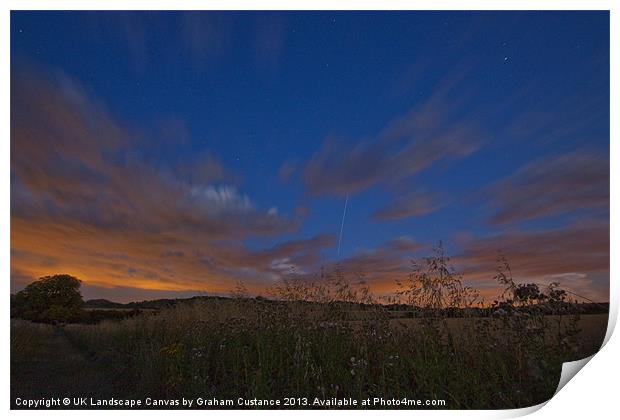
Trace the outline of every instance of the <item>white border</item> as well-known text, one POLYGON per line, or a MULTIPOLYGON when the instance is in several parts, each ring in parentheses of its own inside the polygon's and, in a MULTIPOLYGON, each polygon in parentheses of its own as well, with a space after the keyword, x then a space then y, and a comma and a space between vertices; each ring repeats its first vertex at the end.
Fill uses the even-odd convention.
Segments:
MULTIPOLYGON (((0 144, 0 155, 3 160, 0 170, 2 181, 0 185, 0 213, 3 221, 0 225, 2 269, 5 274, 5 302, 8 302, 10 271, 10 143, 9 139, 10 81, 10 10, 180 10, 184 9, 239 10, 265 9, 270 10, 319 10, 324 9, 347 10, 581 10, 611 10, 611 140, 611 260, 610 277, 615 279, 618 269, 618 227, 614 214, 618 214, 617 182, 619 178, 617 142, 620 138, 618 122, 614 117, 620 115, 618 106, 619 44, 619 2, 610 0, 591 0, 587 1, 569 0, 536 0, 506 1, 476 0, 472 1, 446 0, 422 1, 388 0, 377 1, 361 0, 305 0, 289 1, 267 0, 260 1, 240 0, 201 2, 197 0, 127 0, 123 1, 107 0, 57 0, 53 2, 41 0, 3 1, 2 28, 0 35, 0 78, 4 87, 1 104, 0 122, 3 135, 0 144)), ((413 416, 433 418, 469 418, 473 419, 517 417, 534 412, 533 418, 606 418, 616 411, 616 382, 619 374, 618 357, 620 346, 617 337, 609 337, 617 318, 619 298, 617 283, 610 284, 611 296, 610 327, 606 338, 607 344, 578 375, 578 379, 571 381, 538 412, 538 407, 515 410, 485 411, 394 411, 379 413, 372 411, 284 411, 182 411, 178 415, 203 419, 208 416, 227 416, 248 415, 263 419, 272 418, 283 419, 294 415, 301 420, 312 419, 318 415, 334 418, 339 417, 374 418, 378 415, 388 415, 392 418, 409 419, 413 416)), ((9 350, 8 303, 4 312, 5 316, 0 328, 5 343, 2 349, 2 398, 0 402, 3 410, 9 410, 10 379, 9 350)), ((113 414, 123 418, 134 418, 142 415, 162 420, 170 415, 171 411, 153 411, 138 413, 134 411, 118 411, 113 414)), ((82 418, 86 413, 79 411, 47 411, 39 414, 52 418, 82 418)), ((88 417, 107 419, 111 414, 105 411, 88 411, 88 417)), ((37 413, 11 410, 10 415, 16 418, 29 418, 37 413)))

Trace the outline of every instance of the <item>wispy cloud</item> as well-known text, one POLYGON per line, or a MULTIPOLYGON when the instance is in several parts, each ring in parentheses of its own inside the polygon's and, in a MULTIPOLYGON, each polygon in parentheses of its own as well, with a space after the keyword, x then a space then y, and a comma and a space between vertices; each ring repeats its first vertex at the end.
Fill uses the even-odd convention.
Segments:
POLYGON ((415 241, 407 236, 403 236, 386 242, 377 248, 366 250, 361 250, 352 256, 339 261, 340 266, 345 273, 355 273, 361 275, 367 280, 370 287, 377 292, 394 291, 396 287, 396 280, 403 280, 411 268, 411 260, 414 255, 420 251, 428 248, 426 245, 415 241))
POLYGON ((354 147, 346 146, 332 137, 327 139, 318 153, 313 156, 305 166, 303 178, 308 190, 314 194, 323 194, 342 195, 361 191, 378 184, 392 184, 409 178, 439 161, 462 158, 471 154, 479 148, 483 140, 483 134, 469 116, 472 110, 468 108, 462 96, 457 95, 455 89, 459 84, 461 78, 456 77, 442 82, 428 100, 415 106, 404 115, 388 123, 381 132, 372 138, 359 140, 354 147))
POLYGON ((608 157, 596 152, 578 151, 567 154, 542 158, 526 164, 511 176, 495 184, 491 189, 491 203, 497 210, 491 221, 495 223, 504 223, 515 222, 548 216, 563 214, 580 210, 597 210, 607 216, 609 209, 609 185, 610 173, 608 157))
POLYGON ((183 45, 187 53, 192 60, 201 67, 211 64, 211 60, 216 57, 220 57, 230 49, 232 44, 232 32, 234 23, 231 15, 221 13, 207 12, 197 12, 184 12, 180 15, 179 24, 181 31, 183 45))
POLYGON ((254 46, 256 63, 261 68, 273 71, 278 68, 281 62, 286 44, 287 20, 285 14, 269 12, 267 13, 257 13, 255 20, 255 25, 254 46))
POLYGON ((421 190, 417 190, 398 197, 391 202, 376 211, 372 216, 378 220, 394 220, 407 218, 411 217, 420 216, 434 212, 443 205, 443 201, 440 199, 438 194, 430 193, 421 190))
POLYGON ((462 254, 454 258, 454 262, 460 266, 467 278, 474 280, 484 286, 485 284, 496 290, 498 286, 491 281, 497 266, 497 259, 500 253, 506 257, 511 265, 516 280, 520 282, 532 281, 547 282, 562 279, 566 280, 567 273, 580 273, 576 276, 571 276, 572 280, 566 284, 562 283, 565 287, 572 286, 587 297, 605 299, 608 291, 610 255, 609 250, 610 233, 608 223, 599 221, 590 221, 571 225, 566 227, 541 230, 514 230, 486 237, 470 239, 464 242, 462 254), (574 281, 576 277, 583 279, 578 282, 574 281))

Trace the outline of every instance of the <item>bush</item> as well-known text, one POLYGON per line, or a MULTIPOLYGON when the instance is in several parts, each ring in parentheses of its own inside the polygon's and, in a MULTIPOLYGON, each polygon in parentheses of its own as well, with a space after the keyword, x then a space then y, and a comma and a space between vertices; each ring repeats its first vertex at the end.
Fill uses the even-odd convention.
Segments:
POLYGON ((59 274, 51 276, 46 276, 30 284, 16 295, 12 302, 12 315, 31 321, 52 323, 63 322, 69 322, 80 319, 84 303, 80 292, 81 280, 67 274, 59 274))

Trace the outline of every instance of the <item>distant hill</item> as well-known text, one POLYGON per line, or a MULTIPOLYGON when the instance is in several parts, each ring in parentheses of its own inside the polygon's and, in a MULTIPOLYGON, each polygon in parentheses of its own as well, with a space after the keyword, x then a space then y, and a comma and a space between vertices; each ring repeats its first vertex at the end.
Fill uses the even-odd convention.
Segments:
POLYGON ((195 296, 189 298, 167 299, 146 300, 137 302, 121 303, 110 301, 106 299, 95 299, 85 301, 85 308, 96 309, 160 309, 176 305, 180 303, 185 303, 199 301, 229 299, 231 299, 226 297, 208 296, 195 296))
POLYGON ((105 299, 93 299, 85 301, 85 307, 95 309, 123 309, 127 308, 126 304, 119 303, 110 301, 105 299))
MULTIPOLYGON (((84 306, 88 309, 104 309, 109 310, 114 309, 121 310, 158 310, 184 303, 188 303, 200 301, 229 300, 229 297, 213 296, 196 296, 188 298, 166 299, 146 300, 137 302, 123 303, 114 302, 104 299, 95 299, 86 301, 84 306)), ((564 308, 564 313, 579 313, 584 314, 609 313, 609 302, 593 303, 583 303, 563 304, 564 308)), ((489 307, 487 308, 470 308, 466 309, 454 308, 447 308, 442 311, 445 316, 451 317, 474 316, 490 316, 495 310, 489 307)), ((387 310, 395 314, 402 313, 406 316, 411 316, 416 317, 422 315, 425 309, 403 304, 387 304, 382 306, 387 310)), ((553 309, 547 308, 545 304, 541 306, 535 305, 525 308, 519 308, 520 311, 528 311, 536 308, 545 312, 554 313, 553 309)), ((247 299, 258 300, 279 304, 277 300, 266 299, 261 297, 247 299)), ((303 302, 306 304, 311 305, 318 304, 312 302, 303 302)), ((342 302, 338 304, 347 305, 351 305, 350 303, 342 302)), ((355 307, 360 306, 357 304, 353 304, 355 307)))

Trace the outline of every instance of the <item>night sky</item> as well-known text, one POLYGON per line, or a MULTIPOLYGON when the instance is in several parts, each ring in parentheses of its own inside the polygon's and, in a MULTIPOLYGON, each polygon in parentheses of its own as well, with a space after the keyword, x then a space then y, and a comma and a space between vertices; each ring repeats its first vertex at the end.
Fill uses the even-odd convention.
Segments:
POLYGON ((605 12, 298 12, 246 13, 202 12, 11 12, 11 291, 17 291, 40 276, 67 272, 83 280, 83 296, 121 301, 227 293, 241 280, 252 293, 262 293, 290 271, 309 276, 340 261, 345 272, 362 273, 378 295, 393 292, 396 279, 406 279, 412 258, 425 256, 440 239, 466 281, 490 299, 499 292, 493 277, 499 250, 509 259, 517 282, 560 282, 563 287, 594 300, 608 301, 609 273, 609 14, 605 12))

